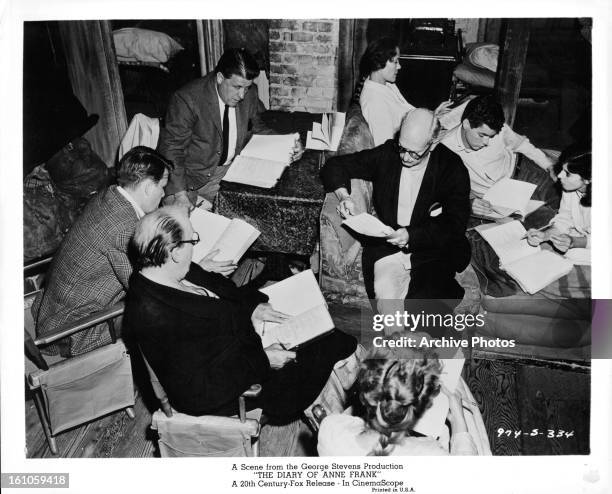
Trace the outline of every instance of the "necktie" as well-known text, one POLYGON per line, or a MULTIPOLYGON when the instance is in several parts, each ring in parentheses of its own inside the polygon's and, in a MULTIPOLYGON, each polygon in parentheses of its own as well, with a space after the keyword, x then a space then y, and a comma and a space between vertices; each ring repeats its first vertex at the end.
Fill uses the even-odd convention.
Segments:
POLYGON ((229 110, 229 106, 225 105, 222 125, 223 129, 222 133, 223 137, 223 143, 221 157, 219 162, 219 166, 223 165, 227 159, 228 152, 229 130, 229 116, 228 114, 229 110))

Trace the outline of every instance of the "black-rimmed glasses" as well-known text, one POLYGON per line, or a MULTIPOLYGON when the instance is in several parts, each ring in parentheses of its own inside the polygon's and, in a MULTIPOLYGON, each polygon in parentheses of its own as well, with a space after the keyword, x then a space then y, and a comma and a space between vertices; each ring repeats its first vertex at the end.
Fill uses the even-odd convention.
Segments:
POLYGON ((198 233, 194 231, 193 235, 191 240, 182 240, 175 243, 175 246, 178 246, 182 244, 190 244, 194 246, 200 242, 200 237, 198 233))
POLYGON ((439 120, 435 120, 434 128, 432 134, 432 138, 427 145, 427 146, 421 153, 411 150, 404 148, 398 141, 399 154, 408 154, 410 158, 416 161, 421 160, 430 150, 433 145, 439 143, 444 135, 439 120))
POLYGON ((425 150, 420 153, 414 152, 416 151, 409 150, 398 144, 399 152, 400 154, 404 154, 407 153, 410 157, 412 159, 416 161, 422 159, 429 151, 431 147, 434 143, 434 141, 430 141, 425 150))

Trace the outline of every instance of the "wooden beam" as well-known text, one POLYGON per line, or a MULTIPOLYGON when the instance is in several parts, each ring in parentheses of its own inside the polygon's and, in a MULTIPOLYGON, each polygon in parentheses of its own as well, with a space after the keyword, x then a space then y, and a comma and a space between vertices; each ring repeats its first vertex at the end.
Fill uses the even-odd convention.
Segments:
POLYGON ((526 19, 505 19, 503 33, 503 43, 501 49, 496 76, 495 89, 505 114, 506 122, 509 126, 513 126, 522 81, 530 33, 530 21, 526 19))
POLYGON ((343 112, 347 111, 353 97, 355 89, 360 77, 359 68, 360 59, 366 48, 367 42, 367 35, 368 19, 340 19, 339 26, 338 67, 338 83, 337 110, 343 112))
POLYGON ((355 80, 357 76, 353 61, 353 43, 355 28, 355 19, 339 19, 339 26, 338 66, 338 84, 337 107, 338 111, 345 112, 350 103, 355 84, 355 80))

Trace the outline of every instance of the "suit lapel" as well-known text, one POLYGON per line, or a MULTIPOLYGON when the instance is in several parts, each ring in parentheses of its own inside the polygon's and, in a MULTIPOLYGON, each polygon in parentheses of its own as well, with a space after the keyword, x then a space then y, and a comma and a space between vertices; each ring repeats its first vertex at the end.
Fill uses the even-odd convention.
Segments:
POLYGON ((437 161, 437 153, 431 152, 429 159, 417 197, 411 218, 411 224, 418 222, 420 222, 424 215, 428 213, 428 209, 432 201, 433 188, 435 183, 435 175, 437 172, 438 159, 437 161))
POLYGON ((391 186, 391 193, 393 208, 391 212, 393 220, 393 225, 398 225, 398 216, 399 194, 401 182, 401 176, 403 168, 398 152, 393 152, 393 158, 397 164, 391 168, 391 172, 389 175, 389 182, 388 182, 391 186))
POLYGON ((212 76, 208 83, 204 88, 205 96, 204 101, 206 104, 206 111, 205 118, 212 117, 212 121, 220 137, 222 137, 222 125, 219 107, 219 100, 216 88, 216 78, 212 76))

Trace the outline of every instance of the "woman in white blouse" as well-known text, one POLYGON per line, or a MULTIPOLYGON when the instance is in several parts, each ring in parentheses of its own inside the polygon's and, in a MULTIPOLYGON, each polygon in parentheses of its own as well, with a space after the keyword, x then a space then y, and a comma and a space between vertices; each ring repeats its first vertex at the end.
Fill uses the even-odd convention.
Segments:
POLYGON ((359 96, 359 101, 363 115, 370 128, 376 147, 393 137, 399 129, 404 115, 415 107, 406 101, 395 84, 397 74, 401 67, 399 60, 399 49, 396 42, 390 38, 385 37, 376 40, 369 44, 361 60, 360 69, 365 78, 359 96))
MULTIPOLYGON (((374 41, 368 45, 360 63, 360 70, 362 77, 354 98, 358 97, 362 112, 372 134, 375 147, 390 139, 394 138, 400 127, 403 117, 415 107, 404 98, 395 83, 398 73, 401 68, 399 60, 399 47, 393 39, 384 37, 374 41)), ((434 111, 437 116, 444 114, 451 102, 444 102, 434 111)))
POLYGON ((558 176, 563 192, 559 212, 551 221, 552 227, 546 231, 540 231, 532 229, 528 231, 528 244, 536 246, 543 242, 549 241, 559 252, 565 252, 572 248, 583 248, 590 249, 591 220, 591 151, 583 151, 566 150, 559 158, 562 169, 558 176))

